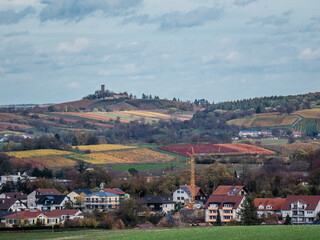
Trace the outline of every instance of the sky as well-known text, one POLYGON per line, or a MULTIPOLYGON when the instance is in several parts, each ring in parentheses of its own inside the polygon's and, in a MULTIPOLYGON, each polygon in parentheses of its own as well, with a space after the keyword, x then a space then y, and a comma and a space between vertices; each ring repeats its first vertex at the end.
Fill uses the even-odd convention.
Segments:
POLYGON ((265 96, 298 94, 320 91, 320 0, 294 1, 290 0, 135 0, 0 0, 0 105, 30 103, 57 103, 77 100, 99 89, 101 84, 105 84, 107 89, 117 92, 128 92, 141 98, 142 93, 155 95, 169 99, 175 97, 183 100, 206 99, 212 102, 218 102, 265 96))

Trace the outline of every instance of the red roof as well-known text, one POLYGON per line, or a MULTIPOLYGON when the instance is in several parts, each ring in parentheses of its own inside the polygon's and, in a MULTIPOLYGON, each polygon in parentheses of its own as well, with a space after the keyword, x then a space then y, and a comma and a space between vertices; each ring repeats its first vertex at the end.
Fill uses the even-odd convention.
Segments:
POLYGON ((225 185, 221 185, 211 194, 214 195, 237 195, 243 188, 246 192, 246 190, 244 186, 237 186, 225 185))
POLYGON ((104 188, 103 191, 114 194, 121 195, 125 195, 126 193, 121 190, 122 189, 116 188, 104 188))
POLYGON ((40 214, 44 214, 44 212, 39 210, 35 210, 37 209, 33 210, 29 210, 18 212, 7 216, 4 218, 35 218, 39 216, 40 214))
POLYGON ((235 209, 237 209, 239 206, 241 202, 245 196, 231 196, 225 195, 219 196, 215 195, 211 195, 207 202, 206 203, 204 208, 209 208, 207 207, 211 204, 209 203, 217 203, 219 208, 222 208, 224 203, 232 203, 234 204, 232 208, 235 209))
POLYGON ((264 209, 257 209, 260 211, 269 210, 276 211, 280 211, 283 204, 286 200, 285 198, 255 198, 254 203, 257 208, 261 205, 264 206, 264 209), (266 209, 266 208, 268 205, 272 207, 271 209, 266 209))
POLYGON ((286 200, 283 204, 281 208, 281 210, 291 210, 291 208, 289 205, 297 201, 303 202, 307 204, 306 210, 315 210, 320 200, 320 196, 312 196, 294 195, 289 195, 291 196, 287 196, 286 200))
POLYGON ((36 191, 42 195, 63 195, 62 193, 57 190, 53 188, 51 189, 37 189, 36 191))
POLYGON ((53 210, 49 212, 45 212, 45 215, 49 217, 59 217, 63 215, 74 215, 80 211, 81 210, 71 209, 63 209, 59 210, 53 210))

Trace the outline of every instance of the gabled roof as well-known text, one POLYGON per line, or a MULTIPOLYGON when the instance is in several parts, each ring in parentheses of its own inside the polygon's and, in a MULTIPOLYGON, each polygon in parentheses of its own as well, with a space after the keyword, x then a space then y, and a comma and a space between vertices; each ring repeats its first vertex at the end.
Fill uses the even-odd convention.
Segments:
POLYGON ((223 207, 223 204, 228 203, 232 203, 234 204, 233 209, 234 209, 238 208, 241 202, 245 196, 244 195, 240 196, 230 196, 226 195, 222 196, 211 195, 207 202, 206 203, 204 208, 208 208, 208 207, 211 203, 215 203, 218 204, 218 207, 221 208, 223 207))
POLYGON ((257 208, 261 205, 265 208, 264 209, 257 209, 260 211, 269 210, 276 211, 280 211, 283 204, 286 200, 285 198, 255 198, 254 203, 257 208), (266 209, 266 208, 268 205, 272 208, 270 209, 266 209))
POLYGON ((35 218, 44 213, 45 212, 35 209, 33 210, 29 210, 18 212, 15 213, 7 216, 4 218, 35 218))
POLYGON ((79 212, 82 213, 80 210, 72 209, 62 209, 60 210, 53 210, 49 212, 45 212, 45 215, 49 217, 61 217, 63 215, 68 215, 66 216, 75 215, 79 212))
POLYGON ((62 193, 57 190, 53 188, 51 189, 36 189, 36 191, 42 195, 63 195, 62 193))
POLYGON ((0 198, 0 210, 8 210, 14 203, 18 201, 22 203, 23 204, 19 199, 11 198, 0 198))
POLYGON ((306 204, 307 204, 306 210, 315 210, 320 200, 320 195, 316 196, 312 196, 294 195, 291 195, 287 196, 286 200, 283 204, 281 208, 281 210, 291 210, 290 204, 291 204, 298 201, 303 202, 306 204))
POLYGON ((5 193, 1 193, 3 194, 8 198, 24 199, 27 199, 27 195, 20 192, 3 192, 5 193))
POLYGON ((41 196, 36 203, 37 205, 40 204, 45 204, 46 199, 47 200, 51 200, 52 202, 52 204, 56 205, 60 205, 67 196, 65 195, 51 195, 49 196, 41 196))
POLYGON ((145 203, 150 204, 169 204, 173 203, 174 204, 175 202, 171 200, 169 200, 163 197, 157 196, 148 196, 150 197, 145 197, 141 200, 145 203))
MULTIPOLYGON (((190 196, 191 196, 191 190, 192 186, 190 185, 181 185, 178 187, 182 189, 190 196)), ((202 189, 200 187, 196 186, 194 188, 195 191, 195 195, 199 195, 197 194, 199 193, 203 195, 206 196, 206 195, 202 189)))
POLYGON ((125 195, 127 194, 120 189, 118 188, 105 188, 101 190, 103 190, 103 191, 114 194, 121 195, 125 195))
POLYGON ((86 197, 90 197, 95 195, 101 197, 119 197, 119 195, 106 192, 102 191, 103 192, 97 192, 86 195, 86 197))
POLYGON ((229 196, 237 195, 240 191, 245 190, 243 191, 248 192, 246 188, 243 186, 224 185, 220 185, 212 194, 213 195, 231 195, 229 196))
POLYGON ((91 194, 92 192, 92 191, 88 189, 83 189, 85 190, 74 190, 75 193, 79 194, 79 195, 83 193, 87 195, 87 194, 91 194))

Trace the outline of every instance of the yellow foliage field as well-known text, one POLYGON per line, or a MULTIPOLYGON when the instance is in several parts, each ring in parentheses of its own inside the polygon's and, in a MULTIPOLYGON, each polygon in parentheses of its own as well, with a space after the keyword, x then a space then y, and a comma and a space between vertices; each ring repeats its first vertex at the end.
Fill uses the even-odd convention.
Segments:
POLYGON ((77 148, 82 151, 89 150, 92 152, 96 152, 111 151, 118 150, 133 149, 137 147, 135 147, 122 145, 112 144, 102 144, 98 145, 84 145, 72 147, 75 149, 77 148))
POLYGON ((138 163, 142 163, 169 162, 174 160, 174 157, 166 154, 151 150, 147 149, 131 149, 133 150, 119 151, 114 151, 102 153, 94 153, 83 155, 73 155, 72 158, 84 161, 89 163, 96 164, 115 164, 138 163))
POLYGON ((21 151, 7 152, 6 154, 10 155, 8 156, 13 156, 17 158, 25 158, 38 157, 53 156, 70 155, 73 153, 66 151, 57 150, 49 149, 39 149, 37 150, 21 151))
POLYGON ((77 164, 76 162, 66 158, 59 156, 51 156, 47 157, 40 157, 32 158, 32 159, 34 162, 42 164, 49 167, 55 167, 68 166, 72 166, 77 164))

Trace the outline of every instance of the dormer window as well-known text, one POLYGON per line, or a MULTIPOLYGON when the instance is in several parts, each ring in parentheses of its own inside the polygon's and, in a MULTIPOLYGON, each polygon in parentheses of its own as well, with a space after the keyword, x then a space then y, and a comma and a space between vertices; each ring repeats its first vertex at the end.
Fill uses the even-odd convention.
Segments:
POLYGON ((269 205, 267 205, 266 209, 271 209, 273 208, 269 205))
POLYGON ((260 204, 259 209, 264 209, 264 207, 265 206, 261 205, 260 204))

